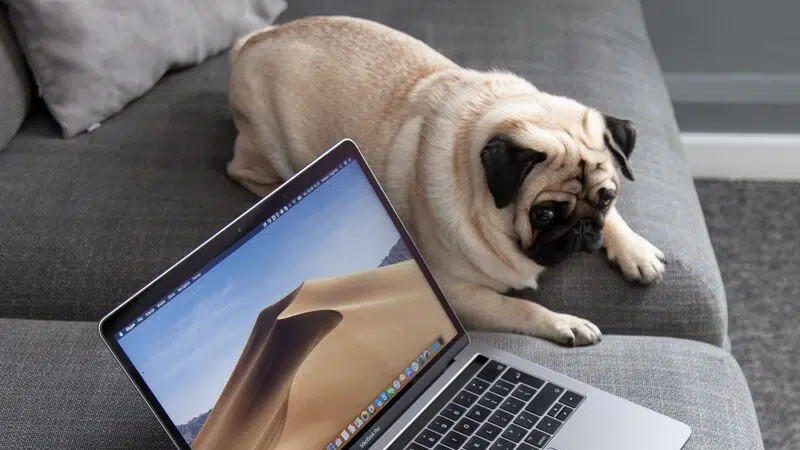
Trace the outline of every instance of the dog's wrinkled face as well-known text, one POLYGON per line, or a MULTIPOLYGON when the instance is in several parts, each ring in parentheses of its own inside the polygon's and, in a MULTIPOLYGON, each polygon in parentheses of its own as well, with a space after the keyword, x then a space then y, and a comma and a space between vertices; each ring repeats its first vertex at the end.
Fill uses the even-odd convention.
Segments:
POLYGON ((571 101, 565 101, 566 110, 551 109, 546 121, 539 115, 524 119, 517 118, 499 125, 481 152, 481 161, 486 177, 486 181, 497 208, 515 207, 513 228, 523 252, 540 265, 549 266, 559 263, 573 253, 580 251, 592 252, 601 248, 603 223, 619 192, 619 178, 616 171, 617 166, 624 176, 632 180, 633 176, 628 164, 628 158, 635 144, 635 131, 630 122, 601 114, 571 101))

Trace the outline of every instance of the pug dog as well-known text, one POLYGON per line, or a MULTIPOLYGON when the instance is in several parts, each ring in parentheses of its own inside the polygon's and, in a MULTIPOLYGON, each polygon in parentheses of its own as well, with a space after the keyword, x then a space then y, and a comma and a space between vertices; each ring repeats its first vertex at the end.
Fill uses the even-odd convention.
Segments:
POLYGON ((532 301, 504 295, 511 289, 537 288, 537 278, 545 268, 559 263, 577 251, 593 252, 603 247, 627 279, 643 283, 657 282, 665 271, 664 254, 628 226, 614 206, 622 188, 617 170, 633 181, 628 161, 637 137, 631 122, 603 114, 571 99, 542 92, 524 79, 504 71, 477 71, 463 68, 415 38, 375 22, 350 17, 309 17, 256 32, 239 39, 231 49, 230 108, 238 131, 228 175, 262 197, 300 170, 336 141, 348 137, 355 140, 423 254, 462 322, 470 329, 516 332, 545 338, 569 346, 599 343, 602 331, 590 321, 548 309, 532 301))

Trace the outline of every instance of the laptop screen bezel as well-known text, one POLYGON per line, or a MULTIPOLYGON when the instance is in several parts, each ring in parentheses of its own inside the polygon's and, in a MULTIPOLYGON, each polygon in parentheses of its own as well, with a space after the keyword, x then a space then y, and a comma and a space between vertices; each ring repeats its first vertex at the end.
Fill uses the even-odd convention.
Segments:
POLYGON ((468 343, 467 334, 435 280, 430 270, 364 158, 353 141, 347 139, 340 142, 269 195, 262 199, 116 308, 101 320, 98 327, 103 340, 178 448, 186 450, 191 449, 144 380, 117 341, 115 333, 129 323, 199 271, 215 258, 222 254, 283 207, 343 162, 351 158, 358 163, 397 229, 434 293, 457 331, 456 335, 412 381, 365 427, 340 450, 369 448, 368 442, 374 442, 399 416, 420 395, 434 382, 456 356, 468 343))

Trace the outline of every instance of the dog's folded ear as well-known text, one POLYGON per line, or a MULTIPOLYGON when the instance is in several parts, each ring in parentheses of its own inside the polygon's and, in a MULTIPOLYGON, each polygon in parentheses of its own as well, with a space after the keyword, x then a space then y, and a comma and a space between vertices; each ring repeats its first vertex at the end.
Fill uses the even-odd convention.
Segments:
POLYGON ((631 121, 617 118, 609 115, 604 115, 606 130, 604 138, 606 146, 612 154, 619 165, 624 176, 633 182, 634 177, 629 165, 628 160, 633 150, 636 140, 636 131, 631 121))
POLYGON ((538 151, 517 146, 512 139, 505 135, 497 135, 490 140, 481 151, 480 155, 488 186, 496 204, 497 208, 503 208, 509 205, 514 199, 524 179, 536 164, 546 160, 546 154, 538 151))

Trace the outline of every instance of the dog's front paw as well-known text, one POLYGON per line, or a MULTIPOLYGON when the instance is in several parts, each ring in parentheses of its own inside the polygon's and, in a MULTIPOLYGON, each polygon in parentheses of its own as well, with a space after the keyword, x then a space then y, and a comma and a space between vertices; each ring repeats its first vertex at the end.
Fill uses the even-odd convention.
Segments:
POLYGON ((549 324, 550 328, 547 333, 547 337, 557 343, 571 347, 591 345, 599 343, 602 338, 602 334, 600 330, 596 325, 589 321, 572 315, 560 313, 554 313, 549 324))
POLYGON ((635 233, 630 233, 626 238, 610 242, 606 248, 609 261, 614 265, 618 266, 627 280, 648 284, 662 280, 665 269, 665 257, 664 253, 644 238, 635 233))

